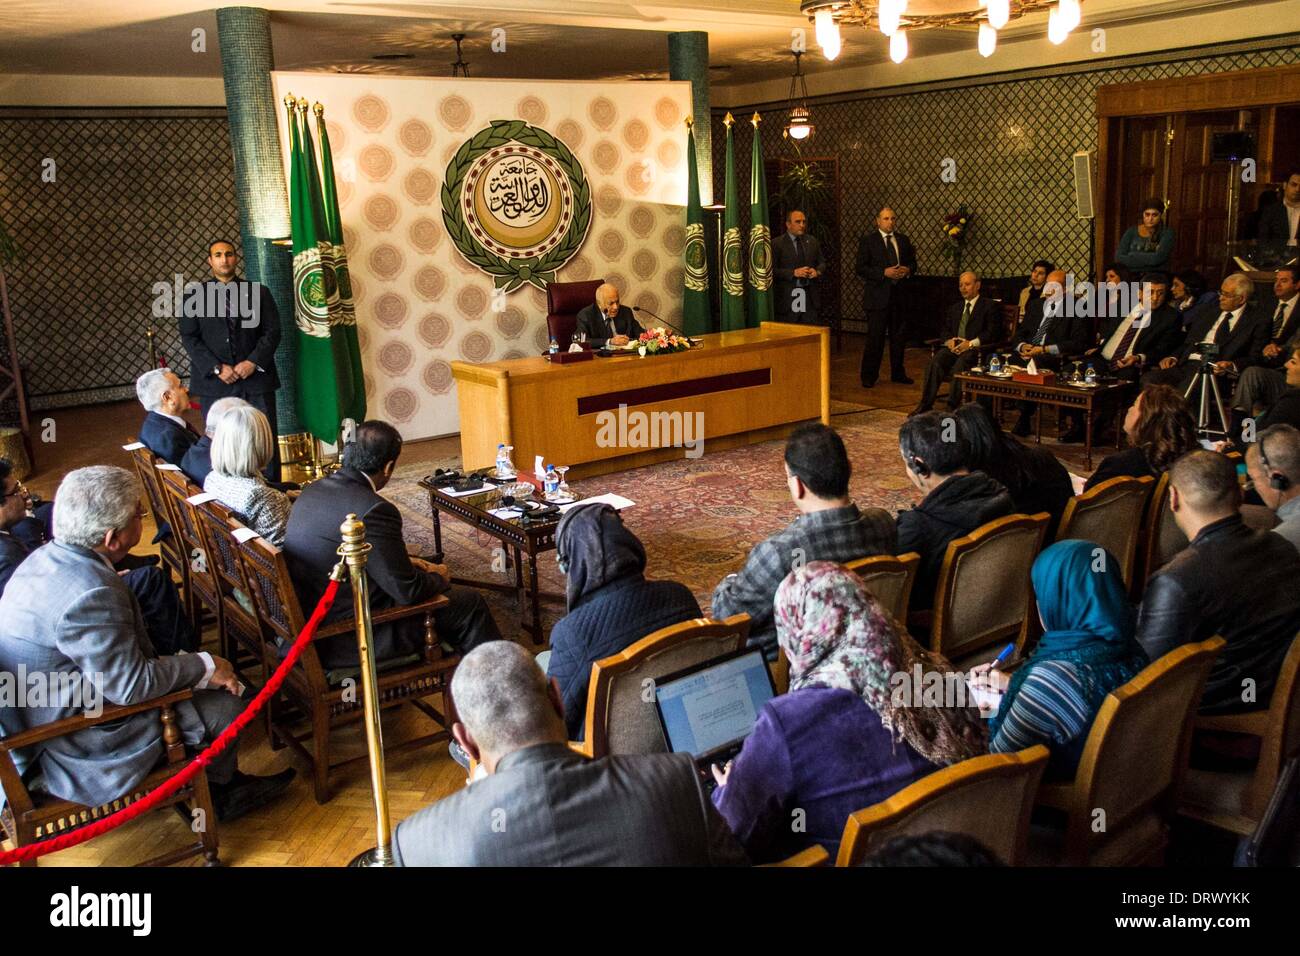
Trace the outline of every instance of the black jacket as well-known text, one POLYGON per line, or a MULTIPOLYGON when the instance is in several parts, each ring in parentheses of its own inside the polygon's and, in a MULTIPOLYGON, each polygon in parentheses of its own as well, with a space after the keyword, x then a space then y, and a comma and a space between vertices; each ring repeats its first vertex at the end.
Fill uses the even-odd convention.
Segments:
MULTIPOLYGON (((1269 343, 1278 346, 1282 351, 1271 359, 1263 359, 1260 363, 1271 368, 1282 368, 1290 357, 1292 349, 1286 347, 1300 334, 1300 302, 1293 306, 1290 315, 1277 336, 1272 335, 1273 318, 1278 308, 1278 300, 1272 295, 1259 303, 1259 312, 1264 317, 1269 329, 1269 343)), ((1300 345, 1300 338, 1296 342, 1300 345)))
POLYGON ((968 474, 951 476, 928 494, 916 508, 898 514, 898 553, 917 552, 922 557, 909 603, 910 610, 925 610, 932 607, 935 590, 948 544, 992 520, 1013 513, 1014 505, 1011 495, 1003 485, 979 470, 968 474))
MULTIPOLYGON (((581 310, 577 315, 576 332, 586 332, 589 344, 594 348, 603 348, 611 337, 607 318, 596 305, 592 304, 581 310)), ((643 331, 629 307, 621 305, 613 322, 614 334, 626 335, 631 339, 637 338, 643 331)))
MULTIPOLYGON (((1164 358, 1175 354, 1182 345, 1184 336, 1181 319, 1178 312, 1167 302, 1151 312, 1149 324, 1139 330, 1129 354, 1144 356, 1144 365, 1154 365, 1164 358)), ((1109 317, 1103 324, 1097 347, 1099 353, 1114 334, 1126 316, 1109 317)))
MULTIPOLYGON (((978 339, 983 347, 993 345, 1002 339, 1004 326, 1001 303, 982 295, 977 298, 963 338, 970 339, 978 339)), ((945 314, 942 337, 945 341, 958 336, 961 318, 965 308, 965 300, 961 299, 950 307, 945 314)))
MULTIPOLYGON (((1271 330, 1269 323, 1249 302, 1226 341, 1221 344, 1215 361, 1233 361, 1239 371, 1262 362, 1262 348, 1268 343, 1271 330)), ((1198 351, 1197 346, 1208 339, 1211 330, 1221 315, 1217 302, 1209 302, 1195 308, 1188 318, 1188 327, 1183 344, 1176 354, 1180 364, 1187 362, 1190 355, 1198 351)))
MULTIPOLYGON (((310 616, 326 587, 340 541, 340 526, 348 514, 355 514, 366 523, 366 543, 370 546, 367 567, 372 612, 423 602, 447 590, 449 583, 412 565, 402 535, 402 519, 396 507, 374 491, 364 473, 346 467, 305 487, 291 511, 283 549, 290 574, 305 616, 310 616)), ((418 649, 418 636, 412 633, 423 628, 423 620, 403 621, 400 628, 389 625, 374 628, 376 659, 394 658, 418 649)), ((315 642, 325 667, 346 667, 358 663, 355 634, 344 634, 315 642)), ((327 622, 351 617, 354 609, 351 587, 340 588, 327 622)))
POLYGON ((183 427, 164 415, 151 411, 146 416, 139 430, 139 439, 147 448, 164 461, 178 466, 188 449, 198 441, 200 436, 197 430, 187 424, 183 427))
POLYGON ((1256 423, 1257 431, 1276 424, 1290 424, 1300 429, 1300 388, 1288 388, 1259 418, 1256 423))
POLYGON ((1272 251, 1280 251, 1295 237, 1291 231, 1289 215, 1284 202, 1279 201, 1264 211, 1260 217, 1257 244, 1261 249, 1272 251))
POLYGON ((909 267, 911 271, 906 279, 895 280, 884 277, 884 269, 891 265, 891 258, 879 229, 874 227, 859 239, 854 272, 863 280, 863 292, 864 310, 886 309, 897 294, 905 289, 917 272, 917 261, 914 246, 907 236, 896 230, 893 234, 899 256, 898 264, 909 267))
POLYGON ((180 336, 191 361, 190 391, 196 395, 211 398, 257 395, 275 391, 280 385, 274 360, 281 334, 279 314, 273 297, 266 286, 241 278, 225 284, 211 278, 202 285, 203 303, 197 309, 190 303, 198 297, 197 289, 186 301, 179 323, 180 336), (261 369, 245 379, 226 385, 212 370, 222 364, 233 366, 244 360, 251 361, 261 369), (258 291, 256 315, 242 316, 253 299, 253 287, 258 291), (199 316, 183 313, 201 311, 199 316), (230 299, 234 300, 233 308, 226 304, 230 299))
POLYGON ((800 239, 802 256, 796 250, 793 238, 789 233, 785 233, 772 241, 774 288, 774 313, 779 317, 809 320, 817 318, 820 310, 820 286, 828 266, 818 239, 806 233, 800 239), (818 273, 818 279, 799 279, 794 276, 794 269, 811 265, 818 273), (793 297, 796 288, 804 288, 806 297, 802 314, 795 312, 793 297))
MULTIPOLYGON (((1058 346, 1061 357, 1082 354, 1088 346, 1089 320, 1076 314, 1067 314, 1076 310, 1066 308, 1061 299, 1061 314, 1051 320, 1043 346, 1058 346)), ((1017 328, 1012 348, 1017 350, 1022 343, 1032 343, 1041 324, 1048 300, 1041 297, 1033 300, 1027 305, 1025 315, 1017 328)))
POLYGON ((1247 527, 1238 514, 1210 524, 1148 581, 1138 618, 1137 638, 1152 661, 1180 646, 1221 635, 1227 642, 1213 665, 1201 703, 1201 713, 1231 713, 1267 707, 1281 664, 1300 626, 1300 552, 1283 536, 1247 527), (1242 701, 1247 679, 1254 682, 1254 701, 1242 701))
POLYGON ((1158 475, 1151 466, 1144 449, 1140 447, 1131 447, 1105 457, 1096 470, 1086 481, 1084 487, 1085 491, 1107 480, 1118 477, 1150 477, 1158 479, 1158 475))
POLYGON ((210 457, 212 438, 205 434, 184 453, 178 464, 186 475, 200 487, 203 487, 205 479, 212 469, 210 457))
POLYGON ((1006 487, 1013 500, 1013 513, 1034 514, 1045 512, 1049 514, 1050 520, 1045 536, 1046 541, 1053 541, 1066 505, 1075 494, 1069 472, 1046 446, 1024 443, 1009 435, 1005 439, 1005 447, 997 462, 989 463, 985 472, 1006 487))

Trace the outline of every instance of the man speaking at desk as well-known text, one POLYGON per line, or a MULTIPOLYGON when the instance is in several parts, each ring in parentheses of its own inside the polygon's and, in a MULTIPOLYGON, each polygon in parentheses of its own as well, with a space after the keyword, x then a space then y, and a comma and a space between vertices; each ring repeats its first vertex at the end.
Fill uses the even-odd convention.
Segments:
POLYGON ((586 333, 588 343, 595 349, 625 346, 632 337, 639 336, 643 330, 635 318, 631 309, 620 304, 619 290, 613 284, 605 283, 597 288, 595 295, 595 303, 586 307, 577 314, 576 333, 586 333))

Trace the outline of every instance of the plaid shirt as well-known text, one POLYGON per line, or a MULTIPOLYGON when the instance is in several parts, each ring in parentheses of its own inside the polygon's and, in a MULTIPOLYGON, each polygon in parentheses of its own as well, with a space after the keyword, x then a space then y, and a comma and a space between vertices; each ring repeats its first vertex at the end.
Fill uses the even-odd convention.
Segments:
POLYGON ((897 531, 894 517, 875 507, 861 512, 854 503, 846 506, 801 515, 783 530, 755 546, 741 571, 726 578, 716 587, 712 597, 712 616, 718 619, 744 612, 751 617, 750 643, 771 652, 777 647, 773 603, 777 588, 796 565, 821 560, 841 563, 863 557, 896 553, 897 531))

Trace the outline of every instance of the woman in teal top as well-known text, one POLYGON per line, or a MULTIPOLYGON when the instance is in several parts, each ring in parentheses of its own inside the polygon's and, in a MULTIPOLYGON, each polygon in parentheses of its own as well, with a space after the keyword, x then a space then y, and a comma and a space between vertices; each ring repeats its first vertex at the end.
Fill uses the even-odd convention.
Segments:
MULTIPOLYGON (((1032 565, 1031 578, 1045 632, 1031 657, 1011 676, 997 713, 990 725, 990 752, 1016 752, 1042 742, 1051 752, 1047 773, 1049 779, 1072 779, 1095 717, 1106 695, 1134 677, 1147 663, 1146 655, 1135 639, 1135 614, 1128 600, 1120 566, 1111 554, 1090 541, 1064 540, 1045 549, 1032 565)), ((1007 677, 982 665, 972 671, 978 682, 1000 683, 1007 677)))
POLYGON ((1121 238, 1115 259, 1135 272, 1158 271, 1167 271, 1176 239, 1175 231, 1162 223, 1164 204, 1159 198, 1150 198, 1143 203, 1141 225, 1130 227, 1121 238))

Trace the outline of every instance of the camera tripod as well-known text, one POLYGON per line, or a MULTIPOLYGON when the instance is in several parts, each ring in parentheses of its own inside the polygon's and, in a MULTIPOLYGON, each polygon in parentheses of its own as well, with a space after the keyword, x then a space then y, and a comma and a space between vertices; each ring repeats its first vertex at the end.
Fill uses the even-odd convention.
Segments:
POLYGON ((1199 398, 1197 424, 1197 434, 1206 440, 1216 436, 1220 439, 1227 439, 1229 435, 1229 417, 1219 389, 1214 363, 1203 360, 1184 393, 1189 403, 1192 403, 1191 394, 1199 388, 1199 398), (1211 411, 1216 413, 1220 429, 1211 428, 1211 411), (1210 405, 1212 395, 1213 410, 1210 405))

